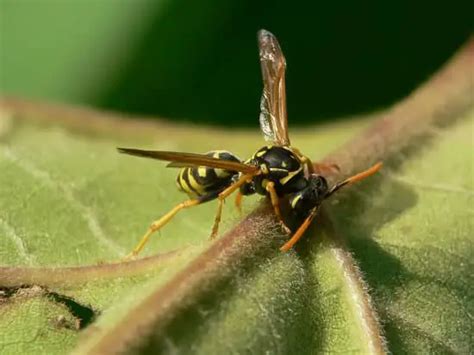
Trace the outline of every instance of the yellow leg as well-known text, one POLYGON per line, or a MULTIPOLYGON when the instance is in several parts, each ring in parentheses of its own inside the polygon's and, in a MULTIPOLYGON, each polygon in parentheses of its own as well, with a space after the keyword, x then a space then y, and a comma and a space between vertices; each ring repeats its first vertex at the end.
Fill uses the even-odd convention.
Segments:
POLYGON ((235 201, 235 205, 240 214, 242 214, 242 203, 243 195, 239 190, 236 195, 235 201))
POLYGON ((275 213, 279 220, 282 227, 287 234, 291 235, 291 231, 286 225, 283 220, 280 210, 279 205, 279 198, 275 190, 274 186, 274 182, 268 182, 265 188, 268 193, 269 193, 272 205, 275 213))
POLYGON ((297 148, 292 148, 294 151, 298 156, 303 166, 305 166, 307 170, 308 174, 312 174, 317 173, 321 174, 339 172, 340 170, 339 166, 337 164, 331 163, 317 163, 313 164, 311 160, 306 156, 301 153, 297 148))
POLYGON ((309 174, 313 174, 314 172, 314 167, 310 159, 306 156, 301 153, 299 149, 292 147, 293 150, 296 154, 300 160, 303 166, 306 166, 307 172, 309 174))
POLYGON ((301 159, 302 164, 307 167, 308 174, 313 174, 314 172, 314 167, 312 162, 308 157, 304 156, 302 156, 301 159))
POLYGON ((137 245, 133 250, 133 251, 126 256, 125 259, 129 259, 133 257, 137 256, 144 247, 153 233, 157 231, 163 227, 167 223, 182 209, 190 207, 195 206, 201 203, 201 201, 196 199, 190 199, 192 200, 187 200, 179 204, 158 220, 154 221, 150 226, 145 234, 137 245))
POLYGON ((304 233, 310 225, 315 216, 316 216, 318 208, 316 207, 311 211, 309 215, 305 220, 300 226, 293 236, 280 248, 280 251, 285 252, 292 248, 296 243, 303 235, 304 233))
POLYGON ((221 192, 218 196, 218 207, 214 223, 210 237, 210 239, 214 239, 217 235, 219 224, 221 220, 223 204, 226 197, 227 197, 242 186, 244 184, 251 181, 251 180, 256 174, 244 174, 233 184, 221 192))

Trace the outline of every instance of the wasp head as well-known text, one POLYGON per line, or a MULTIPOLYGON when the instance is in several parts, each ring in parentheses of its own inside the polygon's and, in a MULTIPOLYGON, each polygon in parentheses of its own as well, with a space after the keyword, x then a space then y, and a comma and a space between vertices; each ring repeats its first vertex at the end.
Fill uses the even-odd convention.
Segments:
POLYGON ((293 210, 300 216, 305 217, 307 213, 315 207, 320 205, 325 198, 329 190, 327 181, 324 177, 320 175, 313 174, 308 178, 308 182, 306 187, 292 195, 290 198, 290 203, 293 210))

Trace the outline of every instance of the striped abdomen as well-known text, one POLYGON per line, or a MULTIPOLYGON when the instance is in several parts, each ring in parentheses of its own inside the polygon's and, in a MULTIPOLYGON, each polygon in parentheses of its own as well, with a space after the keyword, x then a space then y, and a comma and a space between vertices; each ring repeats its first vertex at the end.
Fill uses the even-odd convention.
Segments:
MULTIPOLYGON (((212 192, 219 192, 231 184, 233 179, 239 173, 232 171, 201 166, 199 167, 190 167, 182 168, 179 173, 176 182, 179 189, 187 194, 192 198, 203 196, 212 192)), ((219 159, 240 162, 240 160, 230 152, 221 150, 207 152, 206 155, 219 159)))

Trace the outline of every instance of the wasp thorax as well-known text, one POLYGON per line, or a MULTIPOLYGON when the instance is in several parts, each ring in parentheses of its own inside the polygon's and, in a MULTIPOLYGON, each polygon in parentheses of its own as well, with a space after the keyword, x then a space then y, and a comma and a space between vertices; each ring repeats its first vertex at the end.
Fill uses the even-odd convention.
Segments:
POLYGON ((291 148, 283 146, 266 146, 256 152, 251 159, 251 164, 256 165, 262 173, 254 178, 254 187, 256 192, 263 195, 267 195, 267 185, 270 181, 273 183, 276 192, 279 196, 298 191, 305 187, 307 183, 304 177, 304 173, 301 162, 297 155, 293 152, 291 148))

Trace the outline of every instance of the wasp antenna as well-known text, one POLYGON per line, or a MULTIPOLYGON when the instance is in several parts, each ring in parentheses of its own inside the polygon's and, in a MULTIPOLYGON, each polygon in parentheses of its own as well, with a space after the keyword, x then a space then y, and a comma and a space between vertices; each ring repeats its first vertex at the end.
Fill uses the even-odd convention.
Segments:
POLYGON ((330 196, 335 192, 341 188, 349 184, 353 184, 354 183, 362 180, 374 174, 381 169, 383 162, 379 162, 374 165, 368 169, 364 171, 350 177, 338 183, 332 187, 329 191, 326 196, 326 198, 330 196))

